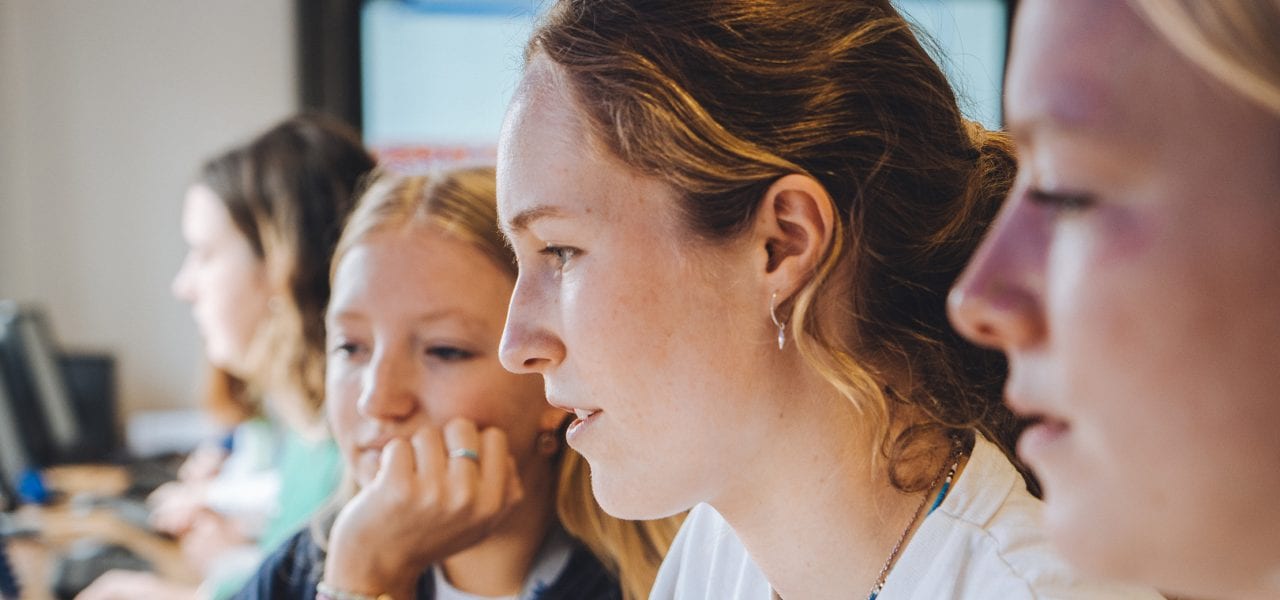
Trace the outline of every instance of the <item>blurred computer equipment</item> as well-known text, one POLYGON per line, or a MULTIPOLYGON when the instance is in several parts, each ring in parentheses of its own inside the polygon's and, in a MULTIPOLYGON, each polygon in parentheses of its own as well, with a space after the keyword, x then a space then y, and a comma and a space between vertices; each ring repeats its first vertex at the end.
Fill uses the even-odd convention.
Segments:
POLYGON ((20 430, 20 422, 18 418, 5 371, 0 368, 0 510, 12 510, 18 502, 18 489, 25 470, 29 468, 33 461, 29 455, 20 430))
POLYGON ((65 554, 57 558, 53 566, 50 587, 56 597, 62 600, 71 600, 99 577, 109 571, 117 569, 139 571, 148 571, 152 569, 152 565, 127 547, 119 544, 92 539, 83 539, 74 543, 65 554))
POLYGON ((30 459, 37 465, 47 465, 71 459, 78 455, 82 429, 66 378, 58 359, 58 349, 53 340, 49 324, 42 310, 12 302, 0 302, 0 366, 4 371, 12 409, 21 424, 20 430, 30 459))
POLYGON ((114 358, 104 353, 65 353, 57 344, 48 316, 39 307, 19 304, 12 301, 0 301, 0 470, 7 480, 13 482, 16 470, 74 462, 115 462, 123 457, 120 421, 116 403, 114 358))
POLYGON ((7 542, 7 538, 4 534, 0 534, 0 600, 19 600, 20 596, 20 589, 17 576, 13 569, 8 557, 7 542))

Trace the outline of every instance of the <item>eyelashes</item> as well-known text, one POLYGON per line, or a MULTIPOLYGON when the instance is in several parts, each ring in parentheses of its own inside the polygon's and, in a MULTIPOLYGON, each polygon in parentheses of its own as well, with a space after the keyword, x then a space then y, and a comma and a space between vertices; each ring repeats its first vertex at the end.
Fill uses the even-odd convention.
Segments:
POLYGON ((358 353, 361 349, 361 345, 354 342, 344 342, 337 344, 331 349, 331 353, 340 356, 349 357, 358 353))
MULTIPOLYGON (((423 351, 424 357, 444 362, 459 362, 469 360, 479 356, 476 352, 455 346, 443 345, 427 346, 423 351)), ((335 356, 345 359, 352 359, 359 360, 366 352, 366 348, 363 344, 356 342, 344 342, 334 345, 330 352, 335 356)))
POLYGON ((578 255, 580 251, 574 248, 564 246, 546 245, 540 252, 540 254, 550 257, 555 263, 557 270, 563 270, 567 265, 570 260, 578 255))
POLYGON ((468 360, 475 357, 475 353, 464 349, 448 346, 433 346, 426 349, 427 355, 445 362, 456 362, 468 360))
POLYGON ((1041 189, 1029 189, 1026 196, 1030 202, 1063 213, 1075 213, 1082 212, 1094 206, 1096 200, 1091 194, 1082 192, 1053 192, 1041 189))

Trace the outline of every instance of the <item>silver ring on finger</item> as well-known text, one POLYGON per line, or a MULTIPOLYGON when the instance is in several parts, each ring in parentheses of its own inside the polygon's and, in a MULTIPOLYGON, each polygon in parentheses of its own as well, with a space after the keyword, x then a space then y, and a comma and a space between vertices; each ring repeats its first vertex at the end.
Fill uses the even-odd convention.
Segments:
POLYGON ((478 462, 479 458, 478 452, 476 450, 467 448, 458 448, 449 451, 448 456, 450 458, 463 458, 478 462))

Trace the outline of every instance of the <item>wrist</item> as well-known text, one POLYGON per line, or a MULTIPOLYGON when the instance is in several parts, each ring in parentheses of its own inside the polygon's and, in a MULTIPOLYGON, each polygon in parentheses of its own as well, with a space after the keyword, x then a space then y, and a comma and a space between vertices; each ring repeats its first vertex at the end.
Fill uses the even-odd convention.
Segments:
POLYGON ((386 593, 370 594, 350 591, 336 587, 322 580, 316 587, 316 600, 393 600, 391 595, 386 593))
MULTIPOLYGON (((349 596, 330 594, 330 600, 399 600, 412 599, 416 575, 406 579, 407 574, 415 569, 383 563, 389 552, 375 552, 353 553, 349 557, 336 548, 332 548, 326 558, 322 584, 327 588, 345 593, 349 596)), ((317 592, 321 591, 317 585, 317 592)))

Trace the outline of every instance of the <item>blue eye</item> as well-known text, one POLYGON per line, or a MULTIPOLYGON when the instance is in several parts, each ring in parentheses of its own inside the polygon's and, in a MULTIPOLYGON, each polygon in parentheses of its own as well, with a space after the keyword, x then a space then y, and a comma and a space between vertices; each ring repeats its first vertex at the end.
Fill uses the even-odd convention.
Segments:
POLYGON ((548 245, 539 253, 551 257, 556 263, 557 269, 562 270, 566 267, 568 261, 579 253, 579 250, 570 247, 560 246, 548 245))
POLYGON ((1069 213, 1081 212, 1093 206, 1095 202, 1094 197, 1088 193, 1066 192, 1053 192, 1037 189, 1032 189, 1027 192, 1028 199, 1034 203, 1060 212, 1069 213))
POLYGON ((433 346, 426 349, 426 354, 431 357, 447 362, 465 361, 475 357, 475 353, 459 348, 448 346, 433 346))

